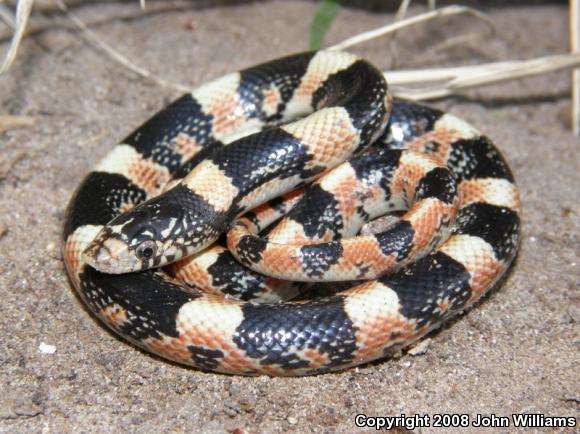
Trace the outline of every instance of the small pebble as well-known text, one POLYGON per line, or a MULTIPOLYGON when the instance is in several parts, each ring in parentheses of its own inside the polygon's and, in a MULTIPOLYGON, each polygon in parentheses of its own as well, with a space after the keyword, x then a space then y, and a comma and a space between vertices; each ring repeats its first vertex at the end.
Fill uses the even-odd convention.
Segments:
POLYGON ((289 424, 293 425, 297 424, 298 420, 294 417, 291 416, 287 417, 287 420, 289 424))
POLYGON ((238 403, 234 401, 230 400, 229 400, 224 403, 224 410, 225 414, 231 417, 233 417, 240 413, 241 413, 241 409, 238 403))
POLYGON ((572 306, 568 308, 568 313, 573 322, 578 323, 580 323, 580 307, 576 306, 572 306))
POLYGON ((421 341, 416 345, 411 348, 407 351, 409 355, 416 356, 421 355, 426 353, 430 345, 431 341, 430 339, 426 339, 421 341))
POLYGON ((19 405, 14 409, 14 413, 18 416, 33 417, 43 413, 42 407, 31 402, 29 403, 23 403, 19 405))
POLYGON ((38 348, 40 353, 47 354, 54 354, 56 351, 56 346, 47 344, 43 342, 41 342, 38 348))

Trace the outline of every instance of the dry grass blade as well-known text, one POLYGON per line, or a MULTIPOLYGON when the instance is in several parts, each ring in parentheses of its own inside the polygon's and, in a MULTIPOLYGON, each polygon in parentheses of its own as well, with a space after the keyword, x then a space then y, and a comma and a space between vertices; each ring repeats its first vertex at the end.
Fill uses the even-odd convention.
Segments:
POLYGON ((409 6, 410 6, 411 0, 402 0, 395 15, 395 21, 399 21, 405 18, 407 14, 409 6))
POLYGON ((429 49, 432 54, 444 52, 456 46, 464 46, 471 43, 475 43, 484 39, 482 38, 488 38, 492 36, 491 33, 492 31, 488 29, 488 31, 484 31, 472 32, 462 34, 455 36, 450 37, 440 43, 429 49))
POLYGON ((15 27, 15 24, 14 15, 8 6, 4 4, 0 3, 0 20, 2 21, 13 31, 15 27))
POLYGON ((104 41, 88 28, 81 19, 69 11, 65 4, 60 0, 55 0, 58 6, 81 32, 82 32, 89 42, 93 44, 102 50, 114 60, 126 68, 138 75, 165 87, 168 87, 185 92, 191 91, 192 87, 169 81, 156 76, 147 70, 135 64, 104 41))
MULTIPOLYGON (((385 72, 390 85, 410 85, 441 82, 452 80, 459 76, 471 73, 482 68, 482 65, 473 65, 469 66, 452 67, 438 68, 433 68, 414 70, 398 70, 385 72)), ((495 62, 484 65, 489 71, 496 70, 502 70, 514 62, 508 61, 503 62, 495 62)))
MULTIPOLYGON (((575 68, 572 74, 572 107, 571 114, 572 130, 576 136, 580 136, 580 68, 575 68)), ((570 45, 572 53, 576 54, 580 54, 580 0, 570 0, 570 45)))
MULTIPOLYGON (((393 67, 396 67, 396 62, 398 58, 397 51, 397 47, 396 38, 397 32, 393 31, 388 35, 391 39, 387 39, 388 43, 388 48, 390 56, 393 62, 393 67)), ((402 0, 400 3, 397 11, 394 18, 394 22, 398 22, 402 20, 406 17, 411 0, 402 0)))
POLYGON ((24 128, 32 126, 34 123, 34 118, 27 116, 2 115, 1 115, 0 116, 0 133, 18 128, 24 128))
POLYGON ((580 53, 573 54, 561 54, 521 61, 514 61, 500 62, 468 67, 430 69, 420 70, 386 72, 385 76, 392 85, 394 95, 401 98, 416 101, 443 98, 471 88, 558 71, 573 68, 580 66, 580 53), (442 82, 442 83, 421 88, 407 88, 403 86, 420 83, 442 82))
MULTIPOLYGON (((528 60, 498 62, 475 66, 404 71, 394 71, 386 73, 387 78, 391 85, 395 96, 416 101, 443 98, 475 87, 567 69, 576 68, 573 77, 573 127, 576 134, 580 134, 580 69, 580 37, 579 28, 580 0, 570 0, 570 34, 572 50, 576 53, 550 56, 528 60), (419 84, 424 86, 415 89, 408 86, 419 84)), ((403 19, 377 29, 357 35, 328 48, 334 50, 340 50, 388 34, 392 35, 400 29, 441 17, 462 14, 466 14, 477 17, 487 23, 492 32, 495 32, 494 25, 486 15, 470 7, 453 5, 408 18, 403 19)), ((54 3, 83 34, 88 41, 102 50, 115 61, 136 74, 160 85, 183 91, 191 91, 190 86, 172 82, 156 76, 147 70, 135 64, 102 40, 99 36, 89 29, 85 23, 72 13, 68 9, 62 0, 55 0, 54 3)), ((14 33, 10 46, 0 73, 5 71, 13 61, 29 17, 34 0, 18 0, 14 25, 14 33)), ((31 125, 31 118, 4 116, 0 120, 0 130, 31 125)), ((402 0, 396 18, 403 18, 407 11, 410 0, 402 0)), ((4 8, 3 20, 10 21, 11 17, 4 8)), ((145 0, 140 0, 141 7, 145 8, 145 0)), ((430 7, 434 7, 436 2, 430 1, 430 7)))
POLYGON ((12 38, 11 43, 2 65, 0 68, 0 74, 4 73, 10 67, 14 60, 25 31, 28 20, 34 1, 35 0, 19 0, 17 4, 16 13, 16 17, 14 21, 14 34, 12 38))
MULTIPOLYGON (((87 17, 83 21, 88 28, 98 27, 109 24, 114 20, 121 22, 129 22, 139 17, 153 16, 168 12, 178 12, 186 10, 191 10, 194 6, 186 0, 176 0, 169 2, 162 2, 146 3, 146 10, 141 10, 140 8, 128 9, 122 12, 118 11, 105 15, 96 14, 92 17, 87 17)), ((35 0, 34 5, 34 12, 41 12, 45 11, 50 13, 36 15, 27 24, 24 34, 24 38, 48 30, 56 28, 78 30, 78 27, 68 21, 56 20, 53 13, 55 10, 60 11, 62 10, 51 0, 50 4, 45 4, 40 0, 35 0)), ((6 28, 0 28, 0 44, 13 38, 13 27, 8 22, 6 28)), ((14 19, 14 14, 8 7, 4 7, 9 15, 6 19, 10 21, 14 19)), ((71 10, 71 6, 81 0, 66 0, 67 9, 71 10)), ((0 0, 0 19, 5 20, 2 16, 2 5, 0 0)))
POLYGON ((352 37, 330 47, 327 49, 334 50, 341 50, 396 31, 400 29, 427 21, 442 17, 460 14, 467 14, 478 18, 487 23, 491 31, 495 34, 495 28, 492 22, 488 16, 477 10, 470 7, 464 6, 453 5, 404 19, 396 22, 352 37))

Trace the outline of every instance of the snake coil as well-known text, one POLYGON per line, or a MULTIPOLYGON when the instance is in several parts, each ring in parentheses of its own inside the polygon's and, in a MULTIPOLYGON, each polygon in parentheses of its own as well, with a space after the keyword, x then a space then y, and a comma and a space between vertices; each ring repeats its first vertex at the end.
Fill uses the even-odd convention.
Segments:
POLYGON ((344 52, 322 51, 293 55, 227 75, 193 90, 162 110, 115 147, 82 182, 69 204, 64 231, 64 259, 71 281, 90 310, 119 335, 142 348, 176 362, 206 370, 243 375, 305 375, 338 370, 374 360, 410 344, 480 299, 504 274, 518 251, 521 206, 518 191, 507 163, 489 139, 460 118, 433 109, 390 99, 383 75, 366 61, 344 52), (318 298, 301 297, 306 282, 340 281, 352 282, 348 289, 318 298), (362 225, 379 216, 396 211, 403 216, 379 233, 356 236, 362 225), (268 226, 284 214, 288 214, 273 228, 268 226))

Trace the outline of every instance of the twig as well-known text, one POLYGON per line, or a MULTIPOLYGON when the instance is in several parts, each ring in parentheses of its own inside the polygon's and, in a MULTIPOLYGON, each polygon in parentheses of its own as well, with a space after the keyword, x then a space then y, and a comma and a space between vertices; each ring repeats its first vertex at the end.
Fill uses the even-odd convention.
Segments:
POLYGON ((471 66, 446 69, 442 68, 430 70, 394 71, 385 73, 386 78, 393 86, 393 94, 398 97, 414 101, 436 99, 449 96, 471 88, 498 83, 504 81, 511 80, 539 75, 580 66, 580 53, 573 54, 562 54, 521 61, 498 62, 476 66, 471 66), (442 84, 416 89, 404 87, 405 85, 432 82, 443 81, 442 84))
MULTIPOLYGON (((572 102, 571 115, 572 131, 576 136, 580 136, 580 68, 575 68, 572 73, 572 102)), ((580 0, 570 0, 570 8, 569 12, 570 16, 570 45, 572 53, 580 54, 580 0)))
POLYGON ((16 17, 14 25, 14 34, 9 48, 2 65, 0 68, 0 74, 4 73, 10 66, 14 60, 24 33, 34 0, 19 0, 16 9, 16 17))
POLYGON ((465 6, 452 5, 447 7, 424 13, 360 34, 345 40, 328 48, 331 50, 341 50, 367 41, 409 26, 437 18, 447 16, 459 14, 466 14, 474 16, 482 20, 488 24, 493 33, 495 33, 495 26, 489 17, 478 10, 465 6))

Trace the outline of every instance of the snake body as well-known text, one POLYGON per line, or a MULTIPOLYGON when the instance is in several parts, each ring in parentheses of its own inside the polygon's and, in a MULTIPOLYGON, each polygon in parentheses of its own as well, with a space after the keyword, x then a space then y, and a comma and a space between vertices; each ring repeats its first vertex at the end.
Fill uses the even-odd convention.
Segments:
POLYGON ((291 56, 227 75, 194 90, 162 110, 114 148, 83 181, 69 204, 64 231, 64 261, 72 283, 90 310, 119 335, 149 351, 176 362, 206 370, 243 375, 305 375, 338 370, 377 359, 410 344, 480 299, 504 274, 518 251, 521 208, 519 194, 507 163, 489 139, 460 118, 425 107, 391 100, 381 73, 365 61, 347 53, 322 51, 291 56), (303 281, 357 280, 350 289, 320 298, 285 301, 301 290, 283 279, 303 281), (361 225, 384 212, 406 211, 398 221, 378 234, 355 236, 361 225), (272 220, 292 208, 287 217, 267 235, 258 235, 272 220), (165 271, 153 268, 180 260, 165 271), (314 181, 302 194, 294 191, 314 181), (227 232, 228 250, 220 235, 227 232))

